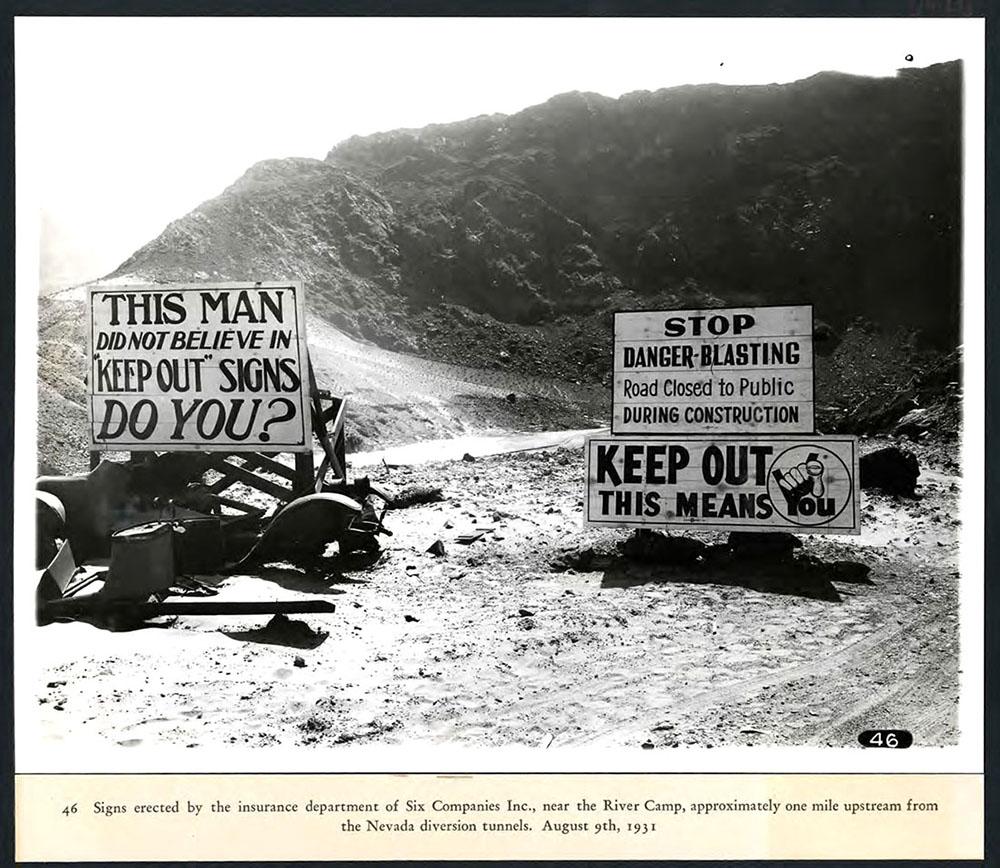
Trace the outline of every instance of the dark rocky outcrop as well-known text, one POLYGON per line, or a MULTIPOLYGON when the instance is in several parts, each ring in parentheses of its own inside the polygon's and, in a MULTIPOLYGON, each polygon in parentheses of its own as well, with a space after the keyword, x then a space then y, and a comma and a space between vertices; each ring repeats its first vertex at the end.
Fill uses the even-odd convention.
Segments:
POLYGON ((910 497, 915 496, 915 491, 920 472, 918 459, 911 451, 895 446, 889 446, 861 456, 859 462, 860 484, 862 489, 878 488, 887 493, 910 497))
POLYGON ((694 538, 681 536, 670 536, 655 530, 638 529, 623 544, 621 550, 625 557, 636 562, 674 565, 693 564, 706 550, 706 544, 694 538))
POLYGON ((460 363, 602 382, 610 366, 610 311, 618 309, 812 301, 821 324, 818 355, 828 354, 857 314, 878 326, 920 331, 923 340, 950 350, 957 342, 960 305, 961 65, 951 62, 879 79, 826 72, 792 84, 757 86, 685 86, 612 98, 571 92, 520 112, 347 139, 322 159, 271 160, 256 165, 217 198, 194 209, 125 261, 115 274, 163 280, 296 277, 306 281, 313 310, 343 330, 390 348, 460 363))
POLYGON ((733 555, 738 558, 780 558, 793 555, 794 550, 802 546, 801 540, 793 534, 781 532, 764 533, 750 532, 730 532, 728 539, 728 545, 733 555))

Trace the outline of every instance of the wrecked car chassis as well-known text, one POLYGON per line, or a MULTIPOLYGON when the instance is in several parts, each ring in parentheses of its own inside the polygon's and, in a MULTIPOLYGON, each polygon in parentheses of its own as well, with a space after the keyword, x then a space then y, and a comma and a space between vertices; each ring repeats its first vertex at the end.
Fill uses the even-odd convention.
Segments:
POLYGON ((392 535, 382 522, 393 495, 365 477, 347 481, 343 424, 344 401, 317 389, 313 381, 313 429, 324 454, 316 471, 312 453, 294 453, 294 467, 279 460, 280 453, 132 452, 126 461, 111 461, 91 452, 91 472, 72 476, 41 476, 36 483, 37 572, 36 612, 39 625, 67 619, 137 622, 160 615, 283 614, 334 610, 326 601, 270 602, 168 601, 170 594, 212 594, 216 592, 193 579, 194 588, 179 588, 186 576, 226 574, 275 561, 309 565, 334 542, 340 555, 379 552, 379 535, 392 535))

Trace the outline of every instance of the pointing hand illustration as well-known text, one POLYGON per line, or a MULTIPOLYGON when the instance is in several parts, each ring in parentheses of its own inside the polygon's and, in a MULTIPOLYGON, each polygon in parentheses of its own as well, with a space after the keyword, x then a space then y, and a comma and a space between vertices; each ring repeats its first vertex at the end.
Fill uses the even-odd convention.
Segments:
POLYGON ((809 453, 806 460, 784 471, 777 469, 772 472, 773 476, 785 497, 790 510, 795 507, 802 498, 809 495, 819 498, 825 494, 825 487, 823 479, 824 467, 817 453, 809 453))

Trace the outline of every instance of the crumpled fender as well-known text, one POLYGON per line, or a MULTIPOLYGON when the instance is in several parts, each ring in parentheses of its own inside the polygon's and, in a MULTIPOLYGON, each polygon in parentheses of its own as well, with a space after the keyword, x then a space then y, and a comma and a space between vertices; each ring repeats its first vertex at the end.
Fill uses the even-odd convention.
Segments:
POLYGON ((362 506, 355 500, 342 494, 330 493, 319 493, 304 496, 290 502, 273 517, 260 540, 243 560, 265 555, 285 554, 292 555, 310 555, 318 552, 330 542, 337 540, 361 514, 362 506))

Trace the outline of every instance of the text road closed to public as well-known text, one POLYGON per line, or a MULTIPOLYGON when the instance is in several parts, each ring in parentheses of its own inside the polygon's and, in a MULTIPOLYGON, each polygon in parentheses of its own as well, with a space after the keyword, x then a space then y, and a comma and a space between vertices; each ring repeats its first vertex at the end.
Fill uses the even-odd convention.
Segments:
POLYGON ((811 305, 721 309, 617 312, 615 318, 612 432, 616 435, 745 433, 762 434, 808 433, 814 431, 813 384, 813 314, 811 305))

